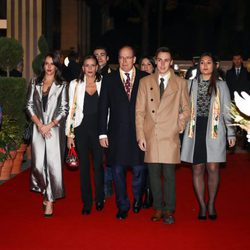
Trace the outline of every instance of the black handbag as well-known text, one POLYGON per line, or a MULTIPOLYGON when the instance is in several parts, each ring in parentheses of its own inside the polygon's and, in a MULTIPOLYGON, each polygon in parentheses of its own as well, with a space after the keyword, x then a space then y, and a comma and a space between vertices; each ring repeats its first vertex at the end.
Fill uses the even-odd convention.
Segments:
POLYGON ((32 121, 28 123, 27 123, 24 129, 23 135, 23 139, 25 143, 29 144, 31 140, 33 131, 33 123, 32 121))

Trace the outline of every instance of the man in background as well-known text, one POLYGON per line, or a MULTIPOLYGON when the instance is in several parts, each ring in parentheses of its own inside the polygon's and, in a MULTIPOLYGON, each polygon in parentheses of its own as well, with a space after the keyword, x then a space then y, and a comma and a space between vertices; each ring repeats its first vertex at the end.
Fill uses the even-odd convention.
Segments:
MULTIPOLYGON (((226 76, 226 82, 229 88, 230 93, 232 101, 234 98, 234 91, 237 91, 239 94, 243 91, 247 92, 249 95, 250 91, 250 75, 246 68, 246 67, 243 66, 243 59, 241 55, 241 53, 236 53, 233 55, 232 62, 232 68, 227 71, 226 76)), ((249 148, 249 144, 247 143, 246 136, 246 132, 240 128, 238 127, 237 126, 236 141, 236 148, 233 149, 237 151, 245 150, 249 148)))
MULTIPOLYGON (((98 72, 104 77, 105 77, 113 71, 108 64, 109 58, 107 49, 105 47, 99 46, 94 49, 93 53, 97 59, 98 63, 98 72)), ((106 166, 104 174, 104 189, 105 197, 107 198, 112 196, 113 194, 113 182, 112 171, 110 166, 106 164, 106 166)))
POLYGON ((249 93, 250 89, 250 81, 249 83, 250 77, 249 73, 247 70, 243 65, 243 61, 242 57, 240 53, 236 53, 233 55, 232 64, 232 68, 226 72, 226 81, 230 91, 231 98, 233 101, 234 95, 234 91, 236 91, 239 93, 241 93, 241 91, 245 91, 249 93))

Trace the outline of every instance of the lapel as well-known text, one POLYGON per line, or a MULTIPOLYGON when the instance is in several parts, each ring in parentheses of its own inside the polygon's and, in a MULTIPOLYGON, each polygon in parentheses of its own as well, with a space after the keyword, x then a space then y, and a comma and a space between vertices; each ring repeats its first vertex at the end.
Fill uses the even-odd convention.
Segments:
POLYGON ((124 85, 122 80, 120 76, 120 72, 118 68, 117 70, 116 75, 116 81, 115 79, 114 84, 117 86, 118 90, 118 95, 120 92, 120 94, 122 98, 127 100, 129 102, 127 94, 124 88, 124 85))
POLYGON ((36 84, 36 89, 39 95, 40 101, 42 100, 42 92, 43 82, 39 83, 41 84, 36 84))
POLYGON ((101 87, 102 80, 96 82, 96 86, 98 94, 99 97, 100 93, 101 87))
POLYGON ((131 103, 136 99, 138 87, 139 82, 140 78, 139 80, 139 76, 138 72, 139 73, 137 69, 135 69, 135 77, 132 90, 130 99, 130 103, 131 103))
MULTIPOLYGON (((81 108, 82 110, 83 106, 85 95, 86 83, 84 81, 80 81, 78 82, 77 91, 77 102, 76 100, 77 106, 80 110, 81 108)), ((76 83, 77 85, 77 82, 76 83)))
POLYGON ((58 87, 55 82, 56 81, 54 81, 51 86, 48 97, 48 101, 54 94, 56 94, 58 87))
POLYGON ((175 74, 173 70, 171 68, 170 71, 170 77, 166 88, 165 89, 163 93, 163 96, 162 97, 170 95, 178 91, 178 87, 176 83, 175 76, 175 74))

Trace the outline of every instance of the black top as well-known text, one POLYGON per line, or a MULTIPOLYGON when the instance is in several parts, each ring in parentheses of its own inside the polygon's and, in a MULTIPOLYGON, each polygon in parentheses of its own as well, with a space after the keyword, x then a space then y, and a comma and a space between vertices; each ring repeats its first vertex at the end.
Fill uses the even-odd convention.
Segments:
POLYGON ((97 114, 98 110, 98 95, 97 90, 93 95, 89 95, 89 93, 87 92, 85 92, 84 105, 84 115, 90 115, 97 114))
POLYGON ((198 81, 198 86, 197 103, 197 116, 202 117, 208 117, 209 113, 210 103, 210 96, 208 93, 209 81, 205 81, 203 80, 199 82, 198 81))
POLYGON ((46 92, 47 93, 43 93, 42 97, 43 111, 45 112, 48 100, 48 93, 46 92))

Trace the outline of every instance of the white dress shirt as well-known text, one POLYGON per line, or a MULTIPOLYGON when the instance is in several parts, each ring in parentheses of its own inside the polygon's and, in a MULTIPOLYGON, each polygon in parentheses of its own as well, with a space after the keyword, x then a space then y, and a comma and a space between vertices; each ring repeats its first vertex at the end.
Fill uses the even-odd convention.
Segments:
POLYGON ((158 79, 158 83, 159 85, 161 81, 160 80, 162 77, 164 79, 164 83, 163 81, 164 85, 164 89, 166 89, 168 82, 170 78, 170 72, 166 72, 168 73, 164 75, 159 75, 158 79))

